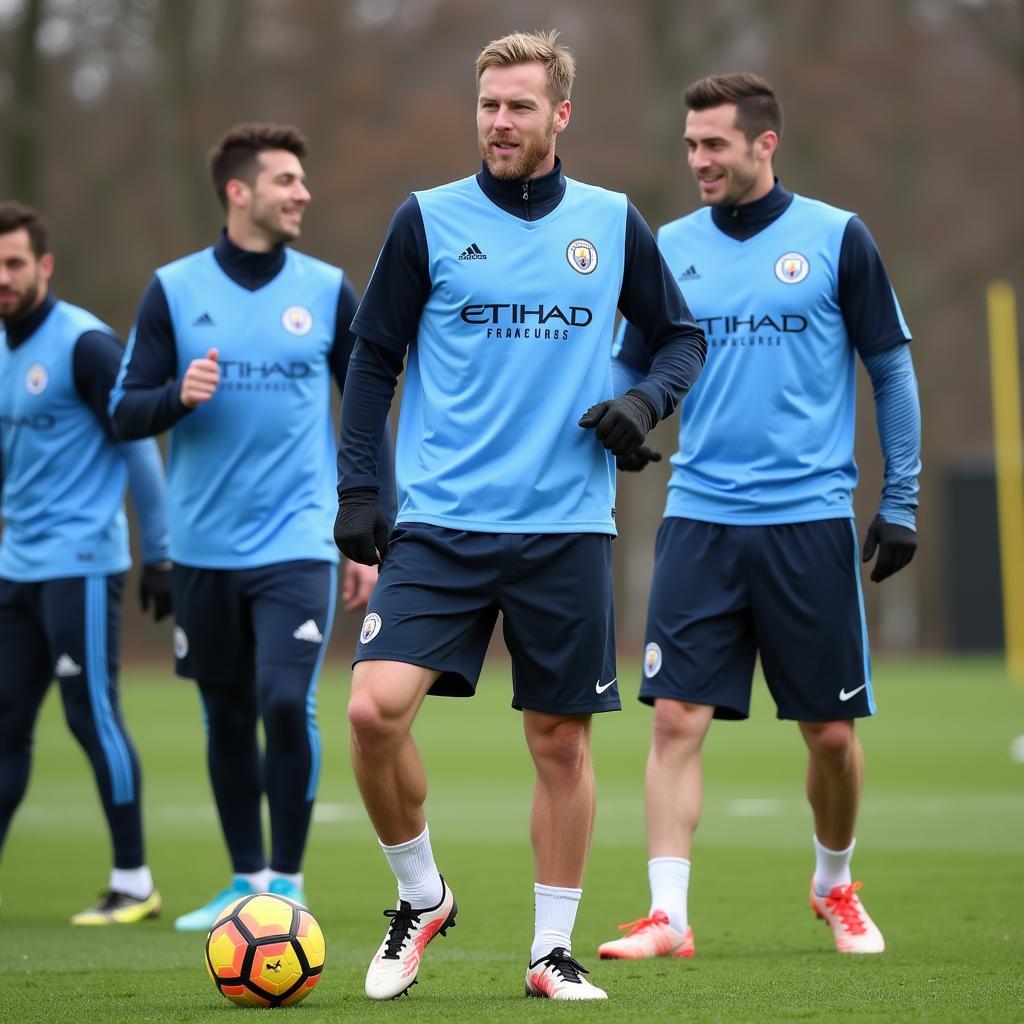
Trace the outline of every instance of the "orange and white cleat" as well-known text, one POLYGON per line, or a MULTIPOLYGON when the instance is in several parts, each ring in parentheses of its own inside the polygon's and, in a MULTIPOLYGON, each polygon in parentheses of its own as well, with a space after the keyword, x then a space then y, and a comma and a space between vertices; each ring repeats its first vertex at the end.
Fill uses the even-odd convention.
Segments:
POLYGON ((882 953, 885 947, 883 936, 866 911, 856 892, 862 887, 860 881, 834 887, 826 897, 819 896, 815 893, 812 880, 810 895, 811 906, 818 918, 823 920, 831 927, 837 950, 841 953, 862 954, 882 953))
POLYGON ((391 920, 388 931, 369 966, 365 982, 365 994, 372 999, 381 1000, 396 998, 404 993, 415 983, 423 954, 427 945, 438 934, 444 936, 449 928, 455 926, 458 909, 453 894, 441 878, 443 890, 441 900, 434 908, 413 909, 407 901, 400 900, 396 909, 383 911, 391 920))
POLYGON ((618 926, 620 931, 628 932, 624 937, 604 943, 597 949, 600 959, 640 959, 661 957, 678 958, 694 958, 695 946, 692 928, 687 927, 685 934, 672 927, 666 912, 654 909, 649 917, 618 926))
POLYGON ((588 973, 563 947, 556 947, 547 955, 530 964, 526 975, 525 996, 561 1000, 604 1000, 608 998, 606 992, 587 981, 582 975, 588 973))

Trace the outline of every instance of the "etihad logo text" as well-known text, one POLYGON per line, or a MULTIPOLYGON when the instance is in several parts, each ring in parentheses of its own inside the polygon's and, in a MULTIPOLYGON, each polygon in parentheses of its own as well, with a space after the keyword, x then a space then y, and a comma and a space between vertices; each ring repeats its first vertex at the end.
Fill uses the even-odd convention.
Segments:
POLYGON ((709 349, 726 348, 781 348, 784 336, 802 333, 808 329, 808 319, 801 314, 783 313, 744 316, 730 315, 697 318, 697 322, 702 326, 705 332, 709 349))
POLYGON ((264 362, 258 363, 236 360, 219 360, 222 377, 228 379, 255 379, 268 380, 274 378, 289 380, 296 380, 308 378, 313 374, 313 368, 306 362, 270 363, 264 362))
POLYGON ((592 311, 588 307, 575 306, 543 305, 531 306, 520 303, 490 303, 464 306, 460 313, 461 318, 466 324, 487 326, 487 338, 517 339, 569 340, 570 328, 584 328, 591 324, 593 317, 592 311))
POLYGON ((56 423, 56 419, 52 414, 44 413, 39 413, 31 415, 14 416, 6 415, 0 415, 0 427, 12 429, 25 427, 34 430, 47 430, 53 428, 56 423))

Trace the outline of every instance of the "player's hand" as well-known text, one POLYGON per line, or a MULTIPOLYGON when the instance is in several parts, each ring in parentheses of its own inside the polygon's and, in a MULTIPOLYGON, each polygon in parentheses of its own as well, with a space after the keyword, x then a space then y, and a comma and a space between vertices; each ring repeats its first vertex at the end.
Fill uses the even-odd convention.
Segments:
POLYGON ((656 421, 654 411, 646 398, 633 390, 623 396, 598 403, 586 411, 577 424, 584 429, 594 428, 596 436, 603 446, 617 456, 627 455, 639 448, 656 421))
POLYGON ((339 495, 339 507, 334 527, 334 539, 339 550, 351 561, 370 566, 381 565, 388 549, 389 527, 380 510, 377 489, 362 487, 343 491, 339 495))
POLYGON ((642 444, 640 447, 624 455, 617 456, 616 462, 619 471, 628 472, 641 472, 649 463, 662 461, 662 454, 642 444))
POLYGON ((218 386, 220 378, 220 371, 218 362, 219 356, 217 348, 210 348, 205 357, 191 361, 182 379, 180 391, 180 400, 186 408, 192 409, 210 400, 213 396, 218 386))
POLYGON ((874 556, 877 548, 878 557, 870 576, 871 581, 880 582, 905 567, 913 559, 917 545, 916 531, 904 526, 890 523, 877 514, 868 528, 862 552, 862 562, 869 562, 874 556))
POLYGON ((344 610, 349 612, 365 608, 376 584, 379 572, 378 567, 365 565, 349 560, 346 565, 342 596, 344 610))
POLYGON ((142 567, 139 590, 141 608, 144 613, 148 611, 151 603, 153 607, 153 619, 157 622, 169 615, 173 609, 171 582, 172 562, 167 561, 142 567))

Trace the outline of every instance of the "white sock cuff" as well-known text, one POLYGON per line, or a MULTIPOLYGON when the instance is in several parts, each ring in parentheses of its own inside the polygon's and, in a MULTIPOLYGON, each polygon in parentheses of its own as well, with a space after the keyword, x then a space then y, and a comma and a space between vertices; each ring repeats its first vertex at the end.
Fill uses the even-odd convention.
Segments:
POLYGON ((269 873, 268 885, 270 880, 280 878, 292 883, 300 889, 304 887, 304 877, 302 872, 294 873, 286 873, 275 871, 271 869, 269 873))
POLYGON ((412 839, 393 845, 388 845, 378 837, 378 841, 381 848, 386 854, 398 854, 410 852, 416 849, 417 846, 424 843, 429 843, 429 826, 425 825, 424 830, 417 836, 412 839))
POLYGON ((582 888, 573 888, 549 886, 539 883, 535 883, 534 888, 535 895, 551 898, 567 900, 577 903, 580 901, 582 894, 582 888))
POLYGON ((855 837, 848 847, 842 850, 833 850, 821 844, 816 835, 812 835, 813 844, 816 850, 828 855, 837 856, 852 856, 857 841, 855 837))
POLYGON ((663 856, 649 859, 648 866, 659 865, 675 865, 689 869, 691 868, 691 861, 685 858, 677 857, 663 856))

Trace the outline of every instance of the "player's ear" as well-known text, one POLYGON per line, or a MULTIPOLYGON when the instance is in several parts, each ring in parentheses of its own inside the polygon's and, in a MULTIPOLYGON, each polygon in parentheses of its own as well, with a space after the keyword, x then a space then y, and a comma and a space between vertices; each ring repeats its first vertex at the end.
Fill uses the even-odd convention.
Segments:
POLYGON ((553 127, 556 134, 561 133, 568 125, 571 114, 571 104, 569 100, 565 100, 555 104, 554 112, 554 123, 553 127))
POLYGON ((770 159, 774 154, 777 148, 778 142, 778 136, 776 132, 772 130, 767 130, 759 135, 755 142, 754 146, 756 154, 762 159, 770 159))
POLYGON ((40 275, 44 281, 48 281, 51 277, 54 271, 55 265, 54 253, 46 252, 39 259, 39 267, 40 275))
POLYGON ((225 193, 228 204, 243 207, 248 205, 251 192, 250 187, 240 179, 234 178, 228 181, 225 187, 225 193))

